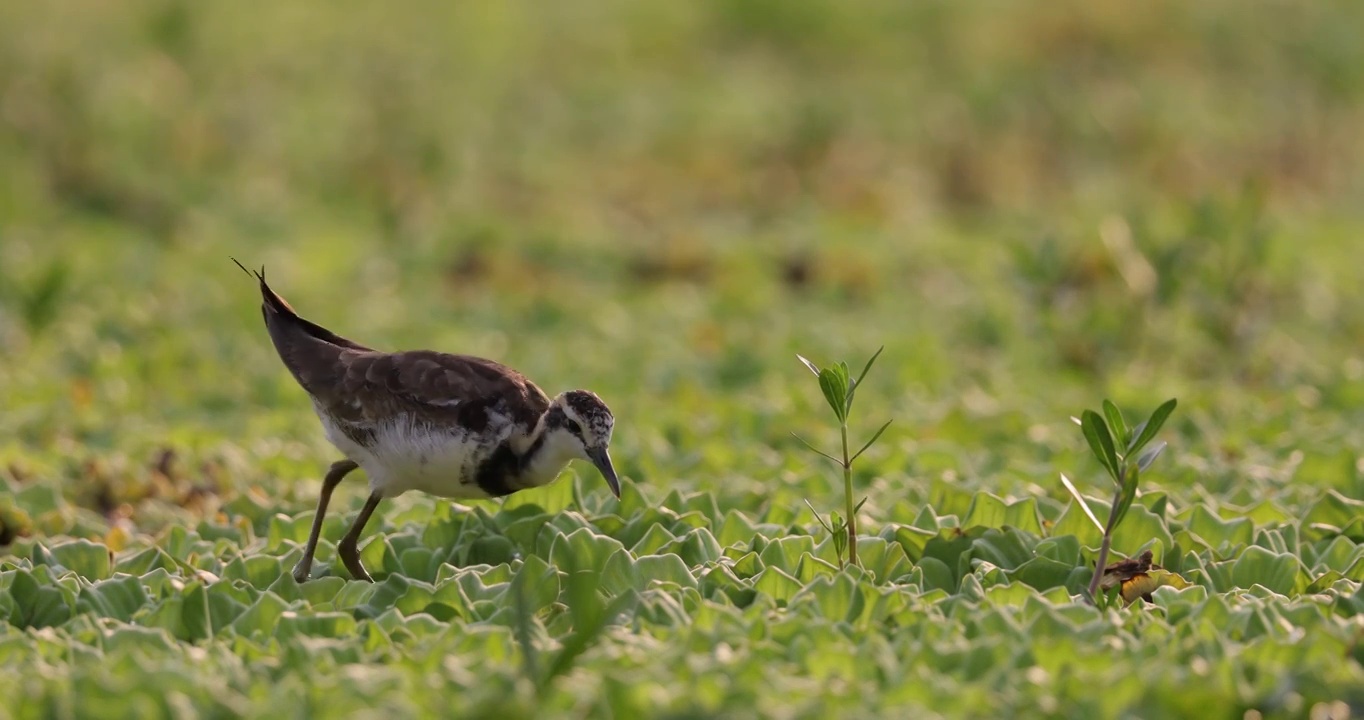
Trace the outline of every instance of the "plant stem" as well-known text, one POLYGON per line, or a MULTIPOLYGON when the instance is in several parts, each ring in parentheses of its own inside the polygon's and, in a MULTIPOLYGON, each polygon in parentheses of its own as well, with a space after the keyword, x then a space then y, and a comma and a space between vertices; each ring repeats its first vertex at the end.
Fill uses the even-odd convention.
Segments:
POLYGON ((1117 515, 1117 509, 1122 497, 1122 489, 1120 486, 1115 494, 1110 511, 1110 515, 1104 531, 1096 567, 1088 589, 1091 602, 1097 603, 1097 595, 1106 564, 1110 549, 1111 537, 1117 515))
POLYGON ((846 521, 848 540, 849 564, 860 565, 857 553, 857 526, 855 514, 854 496, 852 488, 851 461, 849 453, 846 422, 841 425, 844 485, 847 517, 846 521))

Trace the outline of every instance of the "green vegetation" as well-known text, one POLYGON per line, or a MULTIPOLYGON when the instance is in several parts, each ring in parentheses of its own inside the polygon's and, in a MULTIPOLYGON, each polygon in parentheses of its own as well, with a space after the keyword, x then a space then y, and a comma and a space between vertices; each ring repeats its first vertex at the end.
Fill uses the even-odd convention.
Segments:
POLYGON ((1100 525, 1083 497, 1063 474, 1062 480, 1079 506, 1103 532, 1095 571, 1088 587, 1088 597, 1096 599, 1103 573, 1101 569, 1106 567, 1113 533, 1136 499, 1141 472, 1145 471, 1163 451, 1167 444, 1163 442, 1146 449, 1177 405, 1176 399, 1170 399, 1157 408, 1147 420, 1133 427, 1128 427, 1119 409, 1109 400, 1103 401, 1104 416, 1087 409, 1078 420, 1093 453, 1112 478, 1116 486, 1107 524, 1100 525))
MULTIPOLYGON (((643 4, 616 0, 370 4, 60 0, 0 5, 0 617, 0 717, 1000 717, 1313 717, 1364 713, 1364 309, 1358 281, 1364 221, 1364 3, 978 3, 741 0, 643 4), (302 314, 369 345, 447 349, 500 358, 554 390, 594 388, 619 417, 612 448, 624 489, 620 501, 577 464, 556 484, 499 502, 457 504, 411 494, 383 503, 360 542, 374 584, 349 581, 334 548, 366 495, 358 470, 333 495, 309 583, 292 581, 333 449, 264 335, 255 288, 227 258, 258 267, 302 314), (1070 419, 1103 398, 1143 414, 1171 396, 1180 404, 1159 433, 1167 444, 1111 530, 1112 561, 1142 556, 1179 579, 1127 604, 1089 602, 1114 480, 1070 419), (834 448, 823 400, 793 357, 863 359, 883 346, 848 429, 855 438, 895 419, 842 480, 796 439, 834 448), (848 487, 867 500, 855 513, 857 562, 840 568, 839 545, 810 507, 843 511, 848 487)), ((1126 424, 1103 416, 1116 457, 1126 424)))
MULTIPOLYGON (((829 533, 833 539, 840 569, 845 566, 843 558, 846 549, 849 563, 858 564, 856 515, 868 498, 854 503, 852 476, 852 463, 870 448, 889 426, 891 421, 886 421, 855 453, 851 453, 848 441, 848 420, 857 389, 881 352, 882 347, 868 360, 860 375, 855 380, 851 377, 849 367, 843 362, 821 369, 804 357, 797 357, 816 376, 822 393, 839 423, 841 446, 841 455, 836 457, 820 450, 806 441, 801 440, 809 449, 837 464, 842 470, 846 520, 835 513, 831 513, 831 523, 826 523, 816 511, 815 518, 829 533)), ((806 505, 814 510, 807 499, 806 505)))

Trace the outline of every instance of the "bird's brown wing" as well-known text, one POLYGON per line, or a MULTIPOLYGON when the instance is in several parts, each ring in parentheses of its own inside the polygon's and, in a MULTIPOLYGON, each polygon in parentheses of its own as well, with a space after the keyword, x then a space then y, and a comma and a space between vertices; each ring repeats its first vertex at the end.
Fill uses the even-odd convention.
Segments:
POLYGON ((397 417, 408 416, 437 427, 461 426, 477 433, 486 428, 492 409, 520 425, 532 428, 551 402, 542 390, 516 370, 483 358, 430 351, 380 352, 338 335, 302 317, 266 283, 264 269, 254 272, 237 263, 242 269, 257 278, 262 299, 261 312, 280 358, 297 381, 354 440, 372 437, 374 426, 397 417))
POLYGON ((330 383, 314 383, 313 393, 325 410, 340 422, 361 427, 372 426, 405 414, 436 427, 460 426, 478 433, 488 426, 490 409, 501 413, 517 424, 532 428, 551 401, 537 386, 515 370, 490 360, 469 356, 427 351, 410 351, 394 353, 348 350, 339 353, 330 383))

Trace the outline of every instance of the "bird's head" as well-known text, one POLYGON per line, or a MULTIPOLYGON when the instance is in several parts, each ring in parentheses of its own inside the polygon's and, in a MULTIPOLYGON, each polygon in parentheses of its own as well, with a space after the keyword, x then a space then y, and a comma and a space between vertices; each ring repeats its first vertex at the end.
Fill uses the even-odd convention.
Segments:
POLYGON ((619 481, 608 451, 613 429, 614 419, 610 410, 597 394, 584 390, 570 390, 560 394, 553 399, 546 415, 546 432, 550 434, 551 441, 564 448, 571 457, 589 461, 600 471, 614 495, 620 497, 619 481))

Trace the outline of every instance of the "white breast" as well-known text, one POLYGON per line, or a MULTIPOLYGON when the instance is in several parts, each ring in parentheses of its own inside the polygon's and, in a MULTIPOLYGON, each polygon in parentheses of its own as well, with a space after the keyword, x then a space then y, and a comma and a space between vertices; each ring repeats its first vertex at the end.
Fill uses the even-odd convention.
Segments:
POLYGON ((489 497, 474 481, 477 469, 511 433, 510 423, 489 424, 485 432, 476 434, 457 428, 433 428, 406 415, 373 426, 376 440, 367 447, 354 442, 324 413, 319 413, 327 439, 344 454, 366 471, 371 492, 391 498, 411 490, 418 490, 435 496, 456 499, 479 499, 489 497))

